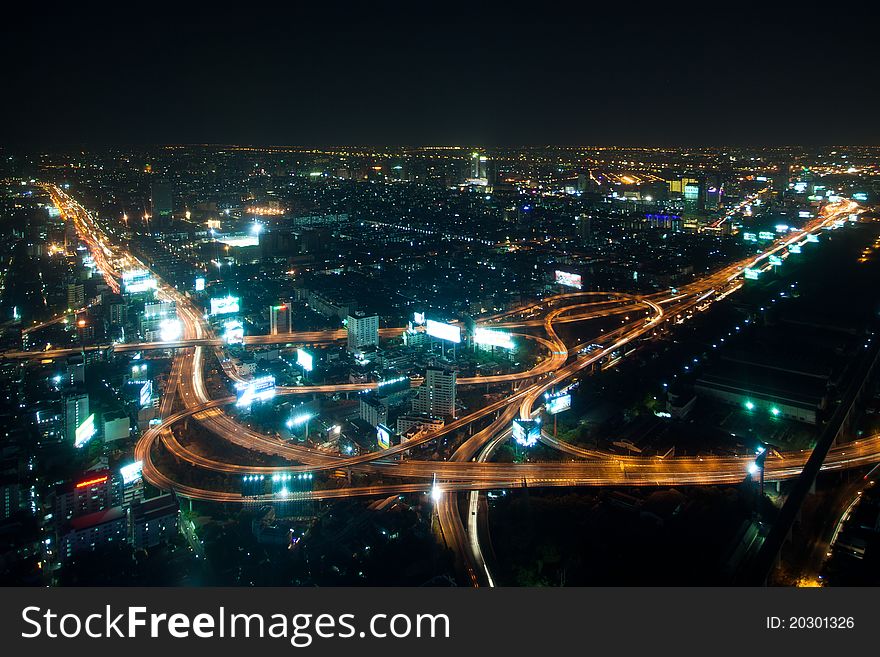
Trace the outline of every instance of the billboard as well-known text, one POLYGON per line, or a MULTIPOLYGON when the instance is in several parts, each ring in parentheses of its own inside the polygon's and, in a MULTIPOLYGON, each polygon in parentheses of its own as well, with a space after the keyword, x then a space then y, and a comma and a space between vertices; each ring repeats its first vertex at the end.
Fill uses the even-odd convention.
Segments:
POLYGON ((387 449, 391 446, 391 438, 392 432, 388 427, 382 424, 377 424, 377 443, 380 448, 387 449))
POLYGON ((807 235, 806 240, 808 243, 815 243, 819 242, 819 236, 813 233, 811 233, 807 235))
POLYGON ((244 335, 242 322, 239 320, 229 320, 224 323, 224 330, 223 339, 226 344, 242 344, 244 335))
POLYGON ((424 325, 426 322, 425 312, 414 312, 413 317, 413 325, 424 325))
POLYGON ((555 281, 557 284, 578 289, 582 289, 582 278, 580 274, 571 273, 559 270, 555 270, 555 281))
POLYGON ((781 258, 775 255, 770 255, 768 259, 770 265, 773 266, 780 266, 784 263, 783 262, 781 258))
POLYGON ((124 272, 122 276, 122 280, 124 292, 133 294, 145 292, 157 289, 157 282, 146 270, 138 269, 124 272))
POLYGON ((301 366, 305 372, 311 372, 314 368, 314 360, 313 355, 304 349, 298 347, 297 352, 297 365, 301 366))
POLYGON ((240 312, 239 297, 229 295, 229 296, 218 298, 210 298, 210 314, 213 316, 234 313, 240 312))
POLYGON ((572 399, 571 394, 561 394, 549 398, 545 406, 547 413, 554 415, 563 411, 570 409, 572 399))
POLYGON ((80 448, 87 444, 97 432, 95 424, 95 414, 93 413, 83 421, 75 431, 75 438, 74 445, 76 448, 80 448))
POLYGON ((477 327, 474 333, 473 339, 476 344, 486 345, 495 347, 499 347, 513 350, 515 346, 509 334, 503 331, 477 327))
POLYGON ((744 275, 745 279, 754 280, 758 279, 761 272, 757 269, 746 268, 744 271, 744 275))
POLYGON ((775 239, 775 235, 773 232, 767 231, 762 231, 758 233, 758 238, 761 240, 771 240, 775 239))
POLYGON ((426 330, 427 334, 437 338, 455 343, 461 343, 461 327, 428 319, 426 322, 426 330))
POLYGON ((539 441, 541 434, 540 420, 522 419, 514 419, 512 427, 512 436, 516 443, 524 447, 532 447, 539 441))
POLYGON ((151 405, 153 388, 152 387, 152 380, 146 380, 143 384, 139 392, 139 404, 141 408, 147 407, 151 405))
POLYGON ((141 480, 142 477, 143 461, 136 461, 136 462, 120 467, 120 473, 124 485, 130 485, 136 483, 141 480))
POLYGON ((274 376, 268 375, 259 377, 247 382, 237 383, 235 386, 238 398, 236 404, 240 406, 248 406, 254 401, 259 401, 269 399, 275 395, 275 381, 274 376))
POLYGON ((196 292, 200 292, 205 290, 206 282, 205 277, 199 277, 195 279, 195 283, 194 288, 196 292))
POLYGON ((745 232, 744 231, 743 236, 744 241, 756 242, 757 241, 757 237, 755 233, 749 232, 745 232))
POLYGON ((160 321, 160 337, 163 342, 172 342, 180 339, 183 331, 181 321, 178 319, 164 319, 160 321))
POLYGON ((791 244, 788 249, 790 253, 797 254, 801 253, 801 245, 797 244, 791 244))

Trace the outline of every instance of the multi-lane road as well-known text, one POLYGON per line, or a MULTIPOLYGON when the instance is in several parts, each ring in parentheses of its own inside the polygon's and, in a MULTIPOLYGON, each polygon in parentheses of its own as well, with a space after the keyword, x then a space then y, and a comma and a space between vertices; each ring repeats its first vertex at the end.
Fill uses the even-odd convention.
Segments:
MULTIPOLYGON (((547 352, 530 370, 497 376, 461 378, 458 384, 509 383, 520 387, 503 399, 448 422, 442 429, 384 451, 347 457, 285 442, 243 426, 223 410, 234 398, 210 399, 204 380, 205 349, 213 349, 223 364, 222 345, 190 299, 160 281, 159 294, 176 301, 184 331, 182 339, 173 343, 113 345, 119 351, 153 348, 178 348, 162 407, 163 421, 145 432, 136 446, 136 458, 144 461, 144 476, 150 483, 190 498, 226 502, 246 502, 238 490, 218 490, 182 484, 160 469, 155 459, 159 449, 204 471, 228 474, 271 474, 277 472, 352 470, 394 478, 395 483, 317 489, 296 495, 304 498, 321 499, 427 492, 436 477, 439 489, 437 510, 445 539, 462 554, 472 583, 492 582, 476 541, 477 490, 531 486, 707 485, 736 483, 746 477, 752 457, 624 457, 593 451, 579 453, 544 436, 546 444, 564 449, 578 461, 517 464, 489 462, 492 451, 507 438, 513 418, 533 416, 544 392, 603 361, 629 343, 651 335, 660 328, 738 289, 745 269, 765 267, 770 254, 785 255, 791 245, 858 210, 856 204, 846 201, 828 206, 802 230, 786 234, 758 254, 722 268, 674 291, 638 297, 613 293, 579 292, 559 295, 481 320, 500 327, 537 329, 544 335, 520 334, 524 338, 538 341, 547 352), (172 428, 189 416, 222 439, 249 450, 286 459, 290 465, 270 467, 224 461, 193 452, 177 440, 172 428), (602 347, 582 356, 579 345, 567 346, 555 331, 558 324, 583 321, 623 314, 621 327, 601 334, 602 347), (415 447, 459 431, 478 421, 482 426, 464 441, 448 461, 417 460, 406 455, 415 447), (456 492, 473 491, 468 499, 468 527, 462 525, 456 492), (182 407, 173 413, 176 401, 182 407)), ((88 212, 59 188, 51 187, 52 196, 62 213, 76 224, 106 279, 114 279, 122 266, 148 268, 112 244, 88 212)), ((833 448, 825 462, 826 470, 855 467, 880 461, 880 435, 833 448)), ((344 339, 345 331, 311 331, 246 338, 247 344, 318 344, 344 339)), ((765 476, 769 481, 797 477, 810 453, 798 452, 774 455, 767 459, 765 476)), ((278 389, 278 394, 329 393, 362 390, 376 384, 329 384, 278 389)), ((398 336, 403 329, 383 329, 384 338, 398 336)), ((34 357, 34 352, 21 352, 6 357, 34 357)), ((41 358, 54 358, 54 352, 37 352, 41 358)), ((238 377, 228 366, 223 369, 233 379, 238 377)))

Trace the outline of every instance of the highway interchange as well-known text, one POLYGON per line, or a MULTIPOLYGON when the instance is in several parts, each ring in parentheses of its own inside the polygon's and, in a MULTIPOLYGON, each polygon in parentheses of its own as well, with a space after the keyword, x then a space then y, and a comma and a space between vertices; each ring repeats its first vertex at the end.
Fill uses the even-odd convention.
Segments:
MULTIPOLYGON (((385 496, 432 492, 443 536, 457 553, 472 584, 492 585, 492 577, 482 557, 477 532, 479 491, 521 487, 733 484, 743 480, 754 457, 627 457, 561 444, 545 433, 541 438, 548 447, 559 449, 574 460, 518 464, 490 462, 493 451, 509 437, 513 418, 530 418, 540 412, 543 394, 580 374, 608 364, 610 355, 659 330, 674 329, 673 325, 741 287, 744 269, 767 268, 769 255, 786 256, 790 245, 805 243, 808 233, 815 233, 857 212, 859 207, 848 200, 825 206, 819 216, 802 229, 785 234, 756 255, 727 266, 678 289, 639 297, 619 293, 577 292, 562 294, 504 313, 480 319, 480 324, 509 329, 537 329, 544 335, 518 334, 523 338, 535 340, 546 352, 530 370, 501 375, 458 379, 459 386, 494 383, 511 385, 508 396, 447 422, 443 428, 389 449, 346 457, 295 444, 254 431, 223 411, 235 397, 210 398, 203 375, 208 356, 213 352, 228 378, 241 381, 225 355, 222 342, 214 335, 202 312, 189 297, 158 279, 160 297, 175 300, 184 335, 179 341, 101 346, 119 351, 176 348, 174 360, 161 405, 162 422, 144 432, 136 445, 135 458, 144 462, 143 477, 155 486, 192 499, 229 503, 254 502, 236 490, 216 490, 181 484, 157 465, 159 448, 196 468, 228 475, 337 471, 371 472, 396 483, 316 489, 296 494, 297 499, 336 499, 355 496, 385 496), (274 467, 226 462, 195 453, 179 441, 172 428, 186 418, 195 418, 207 431, 240 448, 289 460, 292 465, 274 467), (602 346, 582 354, 587 343, 567 346, 555 330, 559 324, 623 315, 620 326, 594 337, 602 346), (472 432, 445 462, 408 457, 408 451, 480 422, 481 428, 472 432), (462 521, 457 499, 460 492, 467 492, 467 527, 462 521)), ((122 270, 150 269, 111 241, 90 213, 59 187, 45 186, 64 217, 74 222, 108 284, 116 290, 122 270)), ((880 461, 880 435, 834 447, 823 464, 827 470, 856 467, 880 461)), ((267 336, 248 336, 246 344, 319 344, 345 339, 345 331, 313 331, 267 336)), ((810 452, 774 453, 766 461, 765 477, 769 482, 798 476, 810 452)), ((278 388, 276 395, 351 392, 372 388, 377 384, 348 383, 278 388)), ((39 351, 4 353, 7 358, 61 358, 80 349, 39 351)), ((382 329, 384 338, 399 335, 403 329, 382 329)))

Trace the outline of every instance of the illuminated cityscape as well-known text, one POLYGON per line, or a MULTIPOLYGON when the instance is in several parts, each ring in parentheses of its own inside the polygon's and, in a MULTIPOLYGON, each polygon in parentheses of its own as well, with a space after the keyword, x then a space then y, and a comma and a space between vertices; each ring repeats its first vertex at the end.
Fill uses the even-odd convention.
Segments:
MULTIPOLYGON (((56 122, 10 114, 28 130, 0 147, 0 416, 0 581, 7 585, 344 586, 877 585, 880 559, 880 494, 873 487, 880 463, 880 148, 848 132, 773 135, 776 118, 715 136, 716 122, 735 124, 742 106, 676 123, 672 107, 660 110, 666 124, 597 119, 587 133, 552 107, 568 70, 496 94, 499 133, 479 128, 486 112, 456 114, 438 74, 425 72, 439 98, 410 97, 431 57, 405 38, 409 55, 378 45, 379 72, 344 71, 344 51, 309 60, 296 92, 327 99, 328 119, 302 113, 282 121, 270 107, 271 87, 214 88, 177 70, 149 103, 202 103, 209 94, 218 107, 195 118, 145 117, 125 91, 118 110, 134 124, 83 117, 76 106, 56 122), (385 83, 402 91, 381 113, 371 105, 385 83), (534 98, 523 98, 517 121, 507 114, 525 90, 549 104, 529 117, 534 98), (347 84, 347 121, 326 78, 347 84), (240 95, 267 108, 234 109, 240 95), (451 118, 444 124, 429 106, 436 101, 451 118)), ((51 85, 52 43, 31 68, 30 86, 51 85)), ((499 86, 506 81, 502 56, 515 54, 493 42, 492 48, 499 86)), ((614 100, 615 89, 590 76, 576 82, 614 100)), ((93 102, 88 79, 65 102, 93 102)), ((220 63, 206 67, 205 81, 226 74, 220 63)))

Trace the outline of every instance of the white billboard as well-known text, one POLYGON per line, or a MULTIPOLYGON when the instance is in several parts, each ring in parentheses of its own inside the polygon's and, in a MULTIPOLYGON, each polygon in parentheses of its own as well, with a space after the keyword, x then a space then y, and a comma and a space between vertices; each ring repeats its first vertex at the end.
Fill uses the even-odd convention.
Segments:
POLYGON ((259 377, 247 382, 239 383, 235 386, 238 397, 236 404, 240 406, 248 406, 254 401, 270 399, 275 393, 275 380, 272 375, 259 377))
POLYGON ((297 352, 297 365, 301 366, 305 372, 311 372, 314 367, 314 359, 313 355, 304 349, 298 347, 297 352))
POLYGON ((570 409, 572 398, 570 394, 565 394, 561 395, 555 396, 548 400, 545 407, 548 413, 554 415, 563 411, 570 409))
POLYGON ((239 320, 229 320, 224 323, 224 331, 223 338, 226 344, 242 344, 244 335, 243 326, 242 322, 239 320))
POLYGON ((429 319, 426 322, 426 330, 427 334, 437 338, 455 343, 461 343, 461 327, 436 321, 429 319))
POLYGON ((136 461, 136 462, 120 467, 120 473, 124 485, 130 485, 141 480, 142 477, 143 461, 136 461))
POLYGON ((136 270, 130 270, 123 273, 122 280, 124 292, 133 294, 145 292, 157 289, 157 281, 145 270, 140 269, 136 270))
POLYGON ((239 297, 229 295, 229 296, 218 298, 211 298, 210 303, 211 310, 210 314, 214 316, 225 314, 235 313, 240 312, 239 297))
POLYGON ((509 334, 503 331, 477 327, 474 333, 473 339, 476 344, 499 347, 512 350, 515 346, 509 334))
POLYGON ((539 441, 541 434, 540 422, 537 420, 514 419, 512 427, 512 435, 516 443, 524 447, 532 447, 539 441))
POLYGON ((196 292, 200 292, 205 290, 206 282, 205 277, 199 277, 195 279, 195 284, 194 288, 196 292))
POLYGON ((91 413, 80 425, 75 431, 75 438, 74 445, 77 449, 83 447, 97 432, 95 424, 95 414, 91 413))
POLYGON ((557 284, 578 289, 582 289, 582 278, 580 274, 571 273, 559 270, 555 270, 555 281, 557 284))

